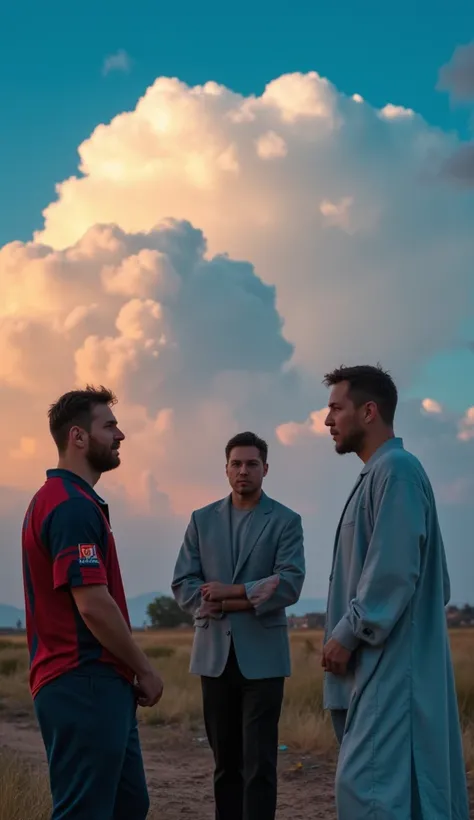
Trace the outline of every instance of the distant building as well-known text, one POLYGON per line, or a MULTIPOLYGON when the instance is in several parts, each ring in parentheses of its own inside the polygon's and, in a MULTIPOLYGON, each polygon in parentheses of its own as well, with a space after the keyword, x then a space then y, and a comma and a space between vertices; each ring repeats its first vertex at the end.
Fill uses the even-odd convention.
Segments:
POLYGON ((308 615, 301 616, 289 615, 288 618, 288 627, 291 629, 308 629, 308 615))
MULTIPOLYGON (((461 608, 451 605, 446 608, 447 623, 449 628, 465 628, 474 627, 474 606, 466 605, 461 608)), ((317 630, 324 629, 325 625, 325 613, 309 613, 303 616, 288 615, 288 625, 290 629, 304 629, 317 630)))
POLYGON ((325 625, 326 618, 325 613, 311 613, 307 615, 308 629, 324 629, 325 625))
POLYGON ((454 606, 448 606, 446 611, 448 626, 451 628, 457 628, 474 627, 474 606, 466 605, 461 608, 454 606))
POLYGON ((288 624, 290 629, 323 629, 325 625, 325 613, 309 613, 303 616, 298 616, 290 615, 288 618, 288 624))

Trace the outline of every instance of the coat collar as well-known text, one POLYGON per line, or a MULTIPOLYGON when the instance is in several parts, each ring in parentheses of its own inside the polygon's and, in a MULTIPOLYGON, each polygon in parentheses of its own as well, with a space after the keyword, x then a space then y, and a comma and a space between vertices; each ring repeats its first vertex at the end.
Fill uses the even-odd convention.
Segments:
MULTIPOLYGON (((273 500, 262 491, 259 501, 253 509, 260 514, 268 515, 272 510, 273 506, 273 500)), ((232 494, 230 493, 216 505, 216 512, 221 513, 231 512, 230 511, 232 499, 232 494)))
POLYGON ((360 474, 361 476, 367 474, 384 454, 392 450, 403 449, 403 439, 399 437, 393 437, 382 444, 373 454, 364 466, 360 474))

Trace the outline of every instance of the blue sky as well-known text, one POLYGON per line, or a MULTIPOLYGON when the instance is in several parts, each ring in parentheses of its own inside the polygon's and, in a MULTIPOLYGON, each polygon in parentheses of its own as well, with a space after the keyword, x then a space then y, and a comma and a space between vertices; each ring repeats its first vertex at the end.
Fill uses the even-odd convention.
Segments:
POLYGON ((236 7, 212 0, 199 4, 185 0, 178 4, 138 0, 133 5, 123 0, 99 3, 88 0, 76 2, 21 0, 2 7, 0 34, 0 106, 3 122, 0 135, 0 205, 1 209, 0 244, 16 239, 27 240, 42 223, 41 211, 54 197, 54 184, 77 171, 77 147, 99 122, 107 122, 118 112, 133 108, 137 99, 158 75, 177 76, 191 85, 213 79, 243 93, 261 92, 266 82, 286 72, 316 70, 348 94, 357 92, 377 107, 391 101, 414 109, 434 124, 466 134, 468 111, 452 107, 446 94, 435 91, 439 67, 450 59, 456 46, 468 40, 474 29, 474 8, 470 0, 454 0, 449 5, 441 0, 404 0, 393 5, 372 0, 328 2, 241 2, 236 7), (123 48, 134 60, 131 72, 102 75, 103 58, 123 48))

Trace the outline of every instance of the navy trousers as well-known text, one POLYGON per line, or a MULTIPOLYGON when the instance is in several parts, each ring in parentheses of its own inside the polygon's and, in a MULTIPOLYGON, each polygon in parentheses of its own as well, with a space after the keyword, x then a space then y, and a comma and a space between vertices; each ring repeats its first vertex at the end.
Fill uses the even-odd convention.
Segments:
POLYGON ((134 689, 129 683, 102 663, 64 674, 40 689, 35 698, 35 709, 47 754, 53 805, 51 820, 145 820, 150 807, 136 719, 136 703, 134 689))

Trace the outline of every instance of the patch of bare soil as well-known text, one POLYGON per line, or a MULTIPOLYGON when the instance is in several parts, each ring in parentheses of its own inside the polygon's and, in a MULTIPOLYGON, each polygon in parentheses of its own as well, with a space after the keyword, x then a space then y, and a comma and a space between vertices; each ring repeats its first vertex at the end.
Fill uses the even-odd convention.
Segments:
MULTIPOLYGON (((142 745, 152 805, 151 817, 161 820, 182 820, 187 817, 202 820, 214 820, 212 790, 212 756, 204 737, 194 737, 162 727, 145 727, 141 728, 142 745)), ((299 757, 289 752, 281 752, 279 760, 279 791, 277 820, 336 820, 333 789, 334 769, 324 761, 313 757, 299 757)), ((26 717, 15 720, 0 720, 0 747, 17 752, 39 767, 45 767, 45 755, 40 735, 34 723, 26 717)), ((474 788, 471 788, 471 818, 474 820, 474 788)))
MULTIPOLYGON (((204 738, 193 738, 162 727, 141 727, 142 744, 152 804, 152 816, 165 820, 182 820, 187 817, 203 820, 214 820, 212 790, 212 756, 204 738)), ((335 820, 333 792, 333 772, 325 763, 313 758, 296 756, 287 752, 281 752, 279 764, 279 794, 277 820, 335 820)), ((7 720, 0 721, 0 747, 17 752, 39 767, 45 767, 45 755, 40 735, 34 724, 28 718, 13 721, 7 720)))

